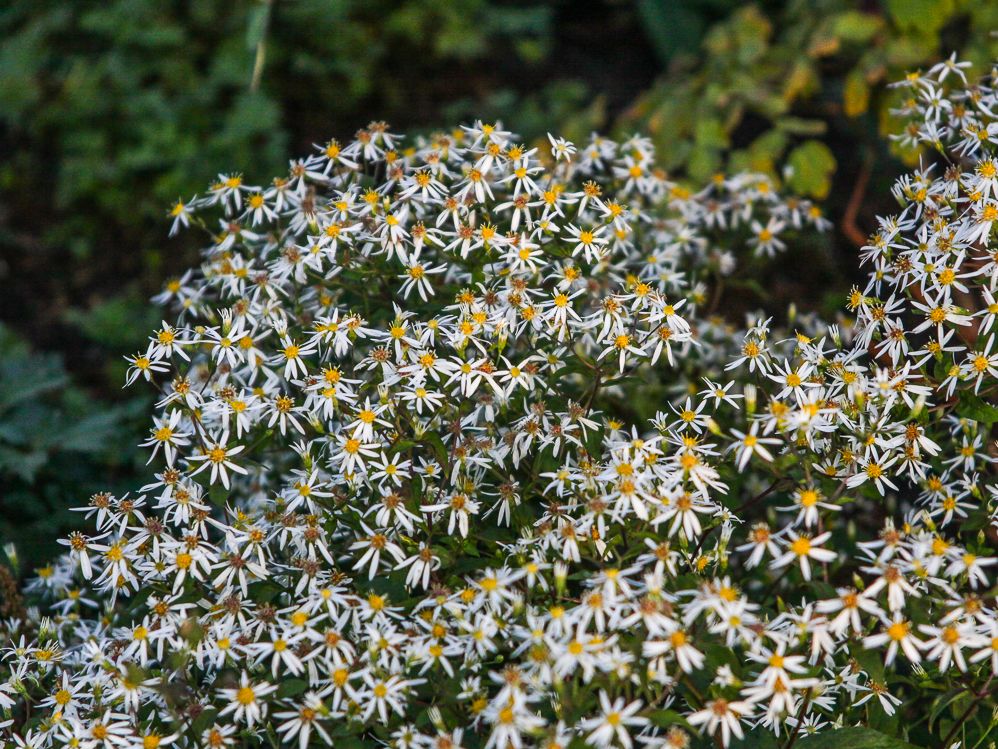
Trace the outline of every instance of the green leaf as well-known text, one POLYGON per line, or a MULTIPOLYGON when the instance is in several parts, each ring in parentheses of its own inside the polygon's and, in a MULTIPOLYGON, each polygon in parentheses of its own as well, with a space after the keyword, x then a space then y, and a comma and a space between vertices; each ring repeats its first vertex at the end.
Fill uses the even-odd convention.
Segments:
POLYGON ((943 712, 947 708, 968 692, 964 687, 952 689, 938 697, 933 701, 928 720, 927 728, 931 731, 936 720, 943 712))
POLYGON ((73 423, 59 434, 58 447, 63 450, 81 452, 96 452, 105 448, 107 443, 121 423, 122 417, 120 409, 109 409, 106 411, 95 413, 73 423))
POLYGON ((32 481, 45 464, 48 457, 47 453, 43 451, 37 451, 19 452, 0 445, 0 475, 7 473, 15 475, 28 482, 32 481))
POLYGON ((695 52, 701 38, 703 19, 697 11, 681 3, 665 3, 654 0, 638 0, 636 6, 643 22, 644 32, 652 43, 654 50, 662 63, 666 65, 676 52, 695 52))
POLYGON ((855 10, 850 10, 833 17, 832 28, 834 35, 848 42, 859 43, 864 43, 873 38, 883 25, 883 20, 880 16, 855 10))
POLYGON ((61 363, 56 356, 47 355, 45 356, 33 356, 22 359, 9 359, 0 363, 0 412, 20 403, 33 399, 42 394, 62 387, 67 384, 68 378, 62 368, 61 363))
POLYGON ((772 731, 765 727, 761 726, 753 730, 747 732, 744 738, 740 740, 734 739, 729 746, 732 749, 779 749, 780 745, 772 731))
POLYGON ((213 484, 209 490, 208 494, 210 502, 217 507, 223 507, 228 499, 229 497, 229 491, 224 488, 221 484, 213 484))
POLYGON ((942 28, 950 19, 956 9, 955 0, 886 0, 886 7, 892 19, 899 28, 931 34, 942 28))
POLYGON ((284 679, 279 686, 276 694, 278 698, 282 699, 296 696, 303 693, 307 689, 308 685, 304 680, 298 679, 284 679))
POLYGON ((988 425, 998 422, 998 407, 992 405, 977 395, 967 391, 962 391, 959 395, 956 411, 959 416, 988 425))
POLYGON ((653 725, 660 727, 683 726, 688 728, 689 725, 685 717, 673 710, 665 709, 661 709, 653 712, 648 716, 653 725))
POLYGON ((826 144, 815 140, 809 140, 794 149, 788 157, 788 163, 793 170, 789 182, 791 187, 799 193, 817 198, 827 197, 831 187, 831 179, 836 167, 836 159, 826 144))
POLYGON ((881 683, 885 682, 885 672, 880 651, 857 648, 851 648, 853 657, 872 679, 881 683))
POLYGON ((730 143, 728 135, 723 122, 715 118, 708 118, 701 121, 698 126, 695 136, 696 143, 704 147, 721 149, 727 147, 730 143))
POLYGON ((87 338, 110 350, 135 349, 144 349, 147 342, 147 336, 160 322, 158 310, 136 293, 127 293, 101 301, 86 310, 68 309, 63 314, 65 321, 70 324, 79 327, 87 338))
POLYGON ((411 449, 415 447, 417 443, 413 440, 407 439, 400 439, 393 444, 388 452, 389 456, 401 453, 411 449))
POLYGON ((823 733, 802 739, 798 745, 803 749, 918 749, 913 745, 901 740, 867 728, 859 727, 849 727, 823 733))
POLYGON ((844 113, 849 117, 856 117, 867 111, 869 105, 870 89, 862 72, 858 70, 854 70, 846 77, 843 92, 844 113))
POLYGON ((419 441, 433 449, 435 457, 442 467, 448 468, 448 452, 439 434, 435 432, 427 432, 419 441))
POLYGON ((783 132, 790 135, 795 135, 803 137, 814 137, 824 135, 828 128, 826 123, 822 120, 790 116, 784 116, 776 120, 775 125, 783 132))

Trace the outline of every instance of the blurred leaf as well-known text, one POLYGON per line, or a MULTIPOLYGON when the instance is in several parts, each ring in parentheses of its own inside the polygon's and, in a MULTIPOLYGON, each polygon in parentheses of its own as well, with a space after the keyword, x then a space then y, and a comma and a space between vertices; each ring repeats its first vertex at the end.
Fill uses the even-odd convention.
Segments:
POLYGON ((945 710, 961 697, 967 694, 967 689, 961 686, 950 690, 940 695, 932 702, 932 706, 928 718, 928 728, 931 731, 936 720, 942 713, 945 710))
POLYGON ((277 698, 284 699, 297 696, 305 692, 308 687, 308 683, 304 680, 291 678, 292 679, 283 679, 277 690, 277 698))
POLYGON ((733 738, 729 745, 730 749, 777 749, 781 746, 771 731, 761 726, 755 729, 747 731, 743 739, 733 738))
POLYGON ((851 43, 865 43, 872 39, 883 26, 883 19, 877 15, 856 10, 851 10, 838 14, 832 18, 832 30, 835 35, 851 43))
POLYGON ((663 709, 652 712, 648 717, 654 726, 665 727, 677 726, 690 727, 687 719, 680 713, 676 711, 667 709, 663 709))
POLYGON ((776 127, 784 133, 800 136, 820 136, 827 132, 827 125, 824 121, 815 119, 807 119, 791 116, 779 117, 775 122, 776 127))
POLYGON ((57 358, 53 354, 28 358, 17 358, 5 357, 0 363, 0 413, 20 403, 28 401, 42 394, 59 388, 66 384, 68 379, 57 358))
POLYGON ((925 32, 935 32, 948 22, 956 7, 956 0, 885 0, 886 6, 893 20, 899 27, 910 30, 919 30, 925 32))
POLYGON ((792 66, 786 78, 783 89, 783 97, 786 102, 790 102, 813 91, 817 84, 817 75, 811 62, 804 60, 800 60, 792 66))
POLYGON ((869 105, 870 91, 863 74, 858 70, 854 70, 846 77, 843 94, 844 113, 849 117, 856 117, 867 111, 869 105))
POLYGON ((119 353, 125 350, 144 349, 149 334, 160 322, 158 309, 133 293, 107 299, 85 311, 68 309, 64 316, 66 321, 79 327, 89 339, 119 353))
POLYGON ((265 39, 272 10, 272 3, 264 0, 260 0, 257 7, 251 10, 249 14, 249 22, 247 26, 247 33, 246 42, 248 48, 254 49, 265 39))
POLYGON ((109 485, 109 479, 116 469, 138 459, 130 424, 139 412, 146 418, 148 396, 139 396, 119 405, 104 404, 71 383, 57 354, 36 354, 0 324, 0 399, 5 404, 0 410, 0 510, 0 537, 15 539, 26 557, 38 561, 52 553, 56 537, 78 524, 81 516, 68 512, 68 504, 109 485))
POLYGON ((48 459, 48 455, 43 451, 16 451, 0 444, 0 474, 10 473, 28 482, 33 481, 38 472, 48 459))
POLYGON ((828 195, 831 185, 831 177, 834 172, 836 164, 835 158, 828 146, 819 141, 809 140, 792 150, 788 157, 788 164, 793 170, 788 182, 794 190, 800 193, 818 198, 823 198, 828 195))
POLYGON ((857 727, 851 727, 823 732, 817 735, 803 738, 799 743, 801 749, 918 749, 913 745, 901 740, 867 728, 857 727))
POLYGON ((121 409, 110 408, 75 421, 60 432, 58 442, 60 450, 83 452, 96 452, 106 448, 105 442, 121 425, 121 409))
POLYGON ((664 2, 660 0, 637 0, 637 7, 644 24, 644 30, 654 44, 655 52, 664 65, 678 52, 686 52, 695 50, 699 43, 703 28, 703 20, 694 7, 694 3, 664 2))

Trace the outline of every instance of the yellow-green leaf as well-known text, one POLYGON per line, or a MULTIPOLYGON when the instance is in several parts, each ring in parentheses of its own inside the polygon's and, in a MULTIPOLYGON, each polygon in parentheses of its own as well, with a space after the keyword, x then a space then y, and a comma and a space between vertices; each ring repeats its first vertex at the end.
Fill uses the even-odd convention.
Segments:
POLYGON ((821 199, 827 196, 831 186, 831 177, 836 167, 836 160, 830 149, 824 143, 814 140, 808 140, 792 150, 788 158, 788 163, 792 171, 789 180, 791 188, 801 194, 821 199))
POLYGON ((853 70, 846 78, 843 93, 844 112, 849 117, 856 117, 867 111, 869 104, 870 90, 862 73, 858 70, 853 70))
POLYGON ((856 10, 851 10, 839 14, 832 19, 832 29, 834 34, 847 42, 856 43, 866 43, 883 27, 883 19, 877 15, 856 10))
POLYGON ((899 28, 932 33, 937 31, 947 23, 956 10, 956 0, 886 0, 886 6, 888 11, 895 23, 899 28))

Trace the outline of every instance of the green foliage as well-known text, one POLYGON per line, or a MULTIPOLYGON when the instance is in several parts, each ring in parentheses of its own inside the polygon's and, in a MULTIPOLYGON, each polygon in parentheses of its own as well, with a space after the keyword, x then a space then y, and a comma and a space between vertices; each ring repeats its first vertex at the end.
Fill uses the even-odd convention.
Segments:
POLYGON ((192 4, 168 4, 150 0, 66 3, 50 0, 16 0, 0 13, 0 123, 10 132, 5 139, 14 157, 4 170, 4 192, 36 201, 42 196, 58 217, 45 234, 44 242, 88 257, 105 245, 108 222, 131 230, 130 238, 156 238, 132 244, 123 254, 158 245, 163 212, 170 201, 201 188, 210 175, 233 163, 252 164, 257 176, 283 171, 291 137, 346 136, 373 111, 387 119, 408 113, 439 81, 439 73, 499 49, 524 60, 544 58, 548 14, 543 7, 500 11, 485 0, 380 2, 306 0, 292 3, 207 0, 192 4), (413 96, 412 79, 419 77, 423 93, 413 96), (308 127, 296 126, 296 118, 306 118, 308 127))
POLYGON ((975 394, 966 391, 960 393, 958 397, 957 412, 959 416, 991 426, 998 420, 998 407, 975 394))
MULTIPOLYGON (((838 162, 854 161, 864 148, 876 149, 879 138, 896 127, 888 111, 897 101, 885 86, 911 69, 930 65, 953 49, 979 65, 978 73, 986 70, 998 48, 989 31, 998 25, 998 5, 960 0, 886 0, 881 6, 836 0, 791 0, 781 3, 745 5, 706 31, 700 53, 675 60, 669 72, 636 103, 624 121, 651 131, 661 154, 673 170, 685 171, 695 181, 702 181, 715 172, 752 168, 778 176, 784 162, 792 166, 792 188, 823 199, 829 192, 838 162)), ((656 33, 651 35, 661 44, 671 43, 656 33)), ((915 153, 897 153, 904 158, 915 159, 915 153)))
POLYGON ((868 728, 858 727, 850 727, 826 732, 801 740, 800 745, 801 749, 917 749, 913 745, 901 740, 868 728))
POLYGON ((33 353, 24 342, 0 325, 0 502, 0 539, 16 541, 19 549, 30 561, 42 561, 53 553, 55 536, 68 527, 74 527, 81 522, 66 509, 69 504, 85 500, 89 494, 117 483, 115 476, 134 474, 136 451, 131 447, 141 415, 147 407, 147 399, 139 398, 115 407, 95 400, 83 390, 73 386, 58 355, 33 353))
POLYGON ((808 140, 792 150, 787 157, 787 164, 790 170, 788 181, 794 191, 822 199, 827 197, 831 186, 831 179, 836 167, 836 160, 828 146, 817 140, 808 140))

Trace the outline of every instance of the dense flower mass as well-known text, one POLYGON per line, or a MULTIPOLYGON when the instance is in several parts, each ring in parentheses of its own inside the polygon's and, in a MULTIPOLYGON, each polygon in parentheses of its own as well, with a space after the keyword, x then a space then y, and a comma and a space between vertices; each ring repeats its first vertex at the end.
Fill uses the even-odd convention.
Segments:
MULTIPOLYGON (((583 148, 553 136, 543 149, 525 147, 497 123, 409 140, 374 122, 349 143, 327 142, 265 188, 224 173, 204 196, 174 206, 172 231, 202 229, 210 239, 201 267, 170 282, 156 301, 177 311, 129 361, 128 382, 161 391, 145 446, 156 475, 132 496, 95 495, 82 509, 94 530, 65 538, 66 553, 29 582, 27 616, 3 622, 0 694, 3 738, 30 747, 226 747, 252 743, 414 747, 687 747, 702 733, 724 746, 754 730, 794 740, 825 728, 891 718, 926 680, 980 703, 998 669, 998 630, 992 589, 995 493, 990 435, 998 380, 998 254, 991 250, 992 224, 998 220, 998 95, 989 84, 967 89, 962 65, 951 61, 905 82, 912 125, 903 136, 947 154, 947 166, 923 167, 897 185, 900 214, 885 219, 862 256, 873 267, 867 287, 853 290, 841 325, 792 316, 785 332, 761 315, 740 330, 718 313, 747 256, 770 257, 828 227, 815 205, 782 196, 762 175, 719 176, 699 193, 685 189, 657 169, 647 140, 593 138, 583 148)), ((969 713, 947 725, 947 743, 966 729, 969 713)))

